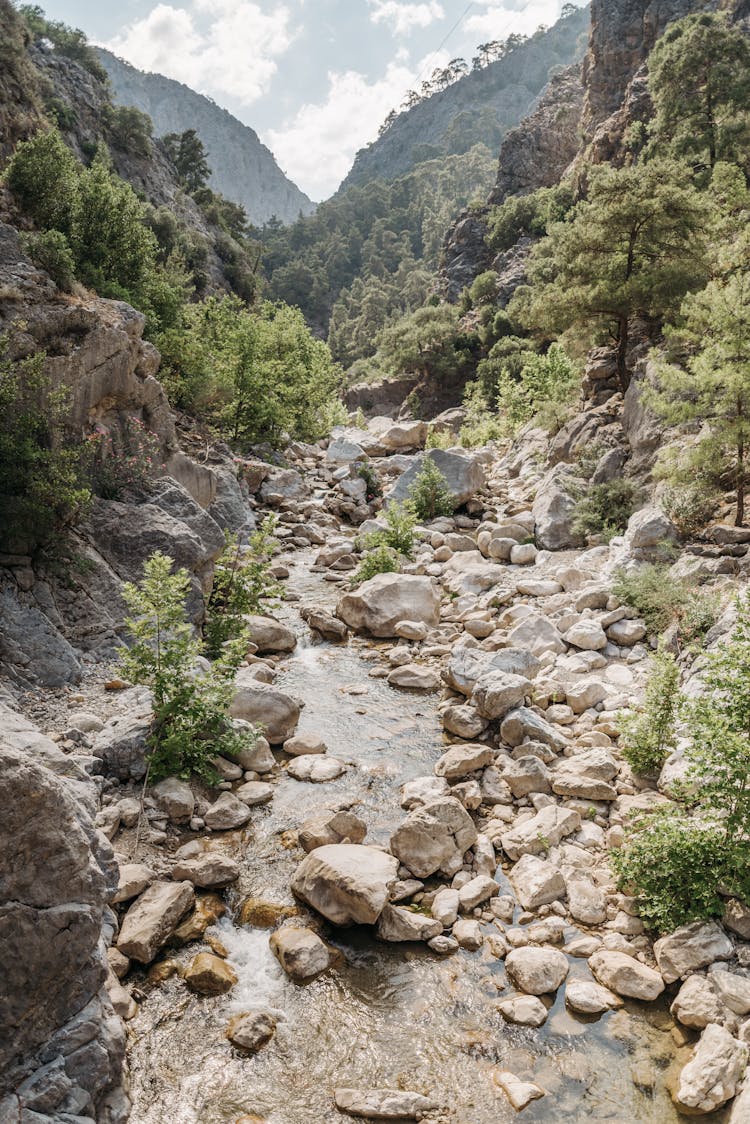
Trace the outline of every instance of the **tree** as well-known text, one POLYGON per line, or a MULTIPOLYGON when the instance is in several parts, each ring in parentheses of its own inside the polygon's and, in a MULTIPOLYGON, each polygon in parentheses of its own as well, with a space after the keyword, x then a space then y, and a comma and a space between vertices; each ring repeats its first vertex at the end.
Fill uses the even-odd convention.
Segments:
POLYGON ((679 695, 679 668, 673 656, 666 649, 660 648, 650 658, 649 677, 647 682, 644 709, 640 713, 623 716, 620 720, 620 746, 624 756, 636 773, 647 773, 660 770, 669 755, 676 746, 676 724, 679 695))
POLYGON ((187 191, 194 192, 205 186, 212 172, 207 162, 207 153, 196 129, 188 129, 180 134, 172 133, 163 136, 163 142, 168 155, 175 167, 181 182, 187 191))
POLYGON ((383 363, 395 373, 418 373, 427 379, 440 376, 466 364, 466 355, 456 351, 458 334, 458 312, 454 307, 446 305, 422 307, 384 330, 378 339, 378 353, 383 363))
POLYGON ((750 447, 750 270, 740 270, 726 278, 711 281, 702 292, 686 297, 682 309, 682 326, 670 330, 669 337, 673 346, 684 349, 684 363, 679 365, 661 360, 657 364, 658 386, 647 389, 644 401, 670 424, 707 423, 708 432, 702 431, 696 451, 702 461, 713 465, 714 471, 731 481, 736 493, 736 524, 741 527, 745 521, 745 495, 748 471, 747 460, 750 447))
POLYGON ((31 139, 19 143, 6 169, 4 177, 6 183, 22 208, 41 230, 57 229, 66 235, 70 233, 71 220, 77 196, 79 167, 72 153, 56 129, 38 131, 31 139))
POLYGON ((416 478, 409 491, 409 500, 418 519, 428 522, 440 516, 448 516, 452 515, 456 505, 446 479, 429 453, 424 459, 416 478))
POLYGON ((649 56, 649 88, 655 107, 654 135, 657 143, 665 144, 672 155, 687 158, 712 170, 719 160, 737 161, 747 165, 750 136, 750 42, 740 30, 730 27, 725 14, 696 13, 670 24, 649 56))
POLYGON ((705 285, 708 267, 706 231, 709 215, 707 203, 692 186, 683 186, 684 172, 680 165, 669 161, 655 161, 649 164, 617 169, 607 166, 591 170, 588 199, 576 207, 569 222, 552 224, 549 236, 535 248, 529 270, 531 287, 518 291, 509 310, 531 329, 556 334, 575 324, 588 328, 596 340, 608 335, 616 347, 617 367, 622 389, 626 390, 629 380, 627 361, 631 325, 636 316, 658 321, 677 308, 687 292, 705 285))

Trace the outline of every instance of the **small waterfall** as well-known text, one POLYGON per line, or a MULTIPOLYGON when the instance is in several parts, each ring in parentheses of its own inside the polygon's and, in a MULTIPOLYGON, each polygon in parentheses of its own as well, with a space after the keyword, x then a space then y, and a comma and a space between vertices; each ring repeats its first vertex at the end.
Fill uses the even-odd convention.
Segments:
POLYGON ((214 930, 228 950, 228 960, 238 976, 238 982, 232 990, 229 1011, 237 1013, 260 1008, 269 1011, 280 1019, 284 1019, 283 994, 288 981, 269 946, 270 931, 236 926, 227 917, 217 923, 214 930))

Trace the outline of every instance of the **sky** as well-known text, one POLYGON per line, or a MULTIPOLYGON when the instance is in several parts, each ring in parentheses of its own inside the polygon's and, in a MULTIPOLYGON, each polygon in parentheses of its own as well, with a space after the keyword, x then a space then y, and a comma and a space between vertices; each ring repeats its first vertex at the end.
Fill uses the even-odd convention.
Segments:
POLYGON ((437 67, 458 56, 471 60, 479 43, 517 33, 532 33, 539 25, 555 23, 564 0, 357 0, 122 0, 116 4, 91 0, 41 0, 48 17, 82 28, 92 42, 105 46, 140 69, 154 71, 181 81, 216 101, 257 132, 288 176, 316 202, 329 196, 347 174, 357 150, 372 141, 389 110, 398 106, 407 90, 417 86, 437 67))

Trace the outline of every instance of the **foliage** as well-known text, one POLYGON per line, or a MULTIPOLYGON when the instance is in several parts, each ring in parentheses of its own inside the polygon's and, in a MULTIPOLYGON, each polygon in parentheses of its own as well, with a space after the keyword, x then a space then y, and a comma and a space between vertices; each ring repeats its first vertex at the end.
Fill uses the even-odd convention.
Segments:
POLYGON ((489 216, 487 241, 490 248, 498 252, 509 251, 523 236, 540 237, 547 234, 551 224, 564 220, 572 208, 574 200, 573 189, 568 185, 563 183, 549 188, 541 188, 529 194, 510 197, 492 211, 489 216))
POLYGON ((721 833, 712 825, 705 825, 678 813, 644 817, 632 826, 630 835, 624 847, 611 853, 610 859, 622 889, 637 894, 641 918, 648 927, 660 933, 666 933, 692 921, 721 916, 724 910, 724 901, 719 892, 723 872, 726 867, 726 849, 721 833))
POLYGON ((73 217, 77 204, 78 166, 72 153, 55 129, 47 129, 39 132, 29 140, 19 142, 4 174, 4 180, 26 214, 30 216, 41 230, 55 229, 66 235, 70 233, 73 217))
POLYGON ((151 141, 153 130, 151 118, 145 113, 132 106, 112 106, 107 108, 105 119, 112 142, 120 150, 144 158, 150 157, 151 152, 151 141))
POLYGON ((81 30, 72 28, 61 21, 49 20, 40 5, 22 4, 17 8, 25 20, 33 37, 37 39, 48 39, 59 53, 77 62, 103 83, 108 83, 107 74, 87 40, 86 35, 81 30))
POLYGON ((447 450, 453 448, 458 442, 456 437, 452 431, 448 429, 442 430, 437 429, 432 425, 428 432, 426 440, 426 449, 438 449, 447 450))
POLYGON ((513 378, 507 365, 502 365, 497 380, 495 393, 498 410, 503 417, 509 431, 513 432, 521 425, 535 417, 544 409, 553 429, 559 411, 565 411, 579 384, 578 371, 561 346, 553 343, 545 355, 531 355, 524 364, 517 380, 513 378))
POLYGON ((582 495, 577 499, 572 524, 572 528, 575 533, 583 536, 594 535, 603 535, 607 541, 624 531, 635 508, 637 497, 637 489, 631 481, 619 478, 613 480, 587 486, 582 495))
POLYGON ((730 637, 705 656, 702 670, 703 694, 683 703, 682 714, 690 740, 686 755, 689 764, 687 797, 693 805, 693 816, 649 817, 612 859, 622 887, 638 893, 641 917, 658 931, 669 931, 686 922, 720 916, 724 907, 722 894, 735 894, 746 901, 750 895, 750 785, 750 604, 747 597, 736 599, 736 625, 730 637))
POLYGON ((368 504, 382 496, 383 491, 379 476, 369 463, 362 463, 357 470, 357 475, 365 481, 366 489, 365 497, 368 504))
POLYGON ((657 160, 650 163, 616 169, 606 165, 589 171, 589 198, 575 206, 568 221, 551 225, 549 236, 534 248, 529 269, 531 286, 518 289, 511 303, 509 312, 532 330, 553 335, 575 325, 587 329, 593 342, 610 338, 616 347, 619 378, 624 390, 628 385, 627 358, 632 321, 638 316, 656 321, 676 311, 686 293, 705 284, 708 269, 706 232, 709 207, 694 187, 684 184, 684 169, 673 161, 657 160))
POLYGON ((276 516, 270 514, 250 536, 247 548, 242 547, 237 537, 227 534, 225 548, 216 563, 213 586, 208 602, 204 633, 207 653, 212 659, 220 656, 225 644, 241 637, 245 631, 244 617, 249 614, 266 613, 276 605, 283 592, 283 587, 272 575, 270 567, 276 541, 275 532, 278 521, 276 516))
POLYGON ((211 174, 211 170, 207 162, 207 154, 202 142, 195 129, 188 129, 180 134, 170 133, 162 138, 167 153, 175 167, 180 181, 187 191, 194 192, 205 186, 211 174))
POLYGON ((168 382, 178 404, 212 422, 224 436, 242 447, 263 440, 279 445, 285 434, 304 440, 318 439, 328 432, 331 408, 335 403, 340 374, 326 345, 312 336, 299 310, 267 301, 250 311, 237 297, 212 298, 184 309, 180 329, 163 334, 157 341, 169 372, 168 382))
POLYGON ((729 26, 726 14, 696 13, 671 23, 652 51, 649 60, 649 89, 656 112, 653 129, 656 142, 672 155, 687 158, 699 168, 713 168, 718 161, 736 161, 747 167, 747 155, 750 142, 750 44, 741 30, 729 26))
POLYGON ((415 529, 417 520, 413 503, 408 502, 402 504, 395 502, 390 503, 385 510, 386 528, 368 535, 365 544, 368 550, 384 545, 405 558, 411 558, 415 544, 415 529))
POLYGON ((173 559, 157 551, 145 562, 143 579, 137 585, 128 583, 123 587, 123 595, 130 614, 125 621, 132 638, 132 645, 121 652, 123 673, 133 683, 148 686, 152 693, 154 717, 149 740, 150 750, 148 776, 151 780, 173 775, 188 777, 194 773, 210 783, 217 779, 211 760, 219 754, 236 754, 243 746, 254 743, 255 731, 236 732, 228 715, 234 692, 234 675, 244 655, 245 646, 240 639, 226 646, 207 672, 196 667, 201 645, 186 617, 185 602, 190 590, 190 577, 184 568, 173 573, 173 559))
POLYGON ((690 537, 702 530, 714 515, 718 498, 717 490, 711 487, 704 481, 699 480, 686 483, 676 483, 666 489, 661 499, 663 509, 683 536, 690 537))
POLYGON ((682 352, 684 360, 680 365, 657 358, 656 366, 658 386, 646 388, 644 402, 671 424, 707 423, 698 441, 703 459, 721 467, 723 475, 736 491, 736 523, 744 525, 748 446, 750 442, 750 270, 745 269, 710 281, 703 291, 686 297, 681 310, 679 326, 672 328, 667 335, 674 351, 682 352))
POLYGON ((661 647, 651 656, 643 710, 636 714, 624 715, 619 718, 620 736, 619 742, 623 755, 636 773, 650 773, 659 771, 676 744, 676 723, 679 693, 679 668, 673 656, 661 647))
POLYGON ((466 346, 466 337, 460 332, 458 324, 458 313, 455 307, 448 305, 423 307, 403 318, 382 332, 378 338, 378 358, 383 368, 392 374, 410 373, 419 374, 424 378, 440 380, 468 366, 469 358, 466 346))
POLYGON ((96 495, 109 500, 119 500, 128 494, 142 495, 148 488, 156 473, 166 467, 161 461, 161 443, 157 434, 148 430, 139 418, 129 416, 123 427, 117 445, 106 429, 100 428, 88 438, 88 448, 92 490, 96 495))
POLYGON ((397 573, 401 570, 398 555, 386 545, 379 545, 365 554, 359 566, 353 575, 351 581, 353 587, 382 573, 397 573))
POLYGON ((696 590, 685 580, 676 578, 670 574, 668 566, 661 564, 647 564, 634 571, 619 570, 615 575, 612 588, 615 595, 622 603, 633 606, 644 620, 650 633, 659 635, 673 623, 677 623, 679 640, 686 644, 698 640, 717 620, 719 603, 717 597, 710 593, 696 590))
POLYGON ((465 388, 463 403, 466 413, 465 420, 461 428, 459 438, 462 445, 467 448, 481 447, 491 441, 499 439, 503 434, 503 428, 495 415, 490 409, 480 381, 476 380, 468 383, 465 388))
POLYGON ((63 233, 57 230, 47 230, 39 232, 32 232, 23 236, 22 240, 25 251, 37 267, 47 272, 59 289, 65 292, 71 292, 75 273, 75 259, 67 239, 63 233))
POLYGON ((0 522, 5 551, 26 553, 31 547, 44 544, 78 519, 85 511, 89 498, 81 470, 81 447, 65 432, 69 397, 64 389, 56 389, 45 370, 43 353, 17 359, 11 357, 9 337, 0 335, 0 522))
POLYGON ((441 516, 451 516, 456 506, 445 477, 430 455, 425 455, 416 478, 409 491, 409 499, 417 518, 421 521, 429 521, 441 516))

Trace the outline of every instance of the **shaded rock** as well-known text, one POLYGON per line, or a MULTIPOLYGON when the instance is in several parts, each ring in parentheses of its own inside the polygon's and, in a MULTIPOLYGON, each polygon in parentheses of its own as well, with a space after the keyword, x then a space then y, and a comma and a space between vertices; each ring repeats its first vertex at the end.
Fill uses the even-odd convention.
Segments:
POLYGON ((531 793, 551 793, 548 771, 542 761, 536 756, 522 756, 507 763, 502 774, 502 779, 509 787, 514 797, 518 799, 531 793))
POLYGON ((572 526, 575 513, 576 501, 568 490, 569 473, 564 465, 555 465, 540 482, 532 509, 535 522, 535 534, 537 545, 541 548, 554 551, 572 548, 582 544, 582 537, 573 531, 572 526))
POLYGON ((471 697, 478 683, 498 673, 504 673, 510 676, 519 676, 529 680, 535 676, 541 667, 540 662, 530 651, 520 648, 505 648, 493 653, 474 648, 460 648, 452 652, 444 677, 449 686, 467 697, 471 697))
POLYGON ((502 717, 512 708, 523 702, 526 694, 530 692, 529 680, 524 677, 500 671, 495 671, 478 679, 472 695, 472 701, 480 715, 484 718, 494 720, 502 717))
POLYGON ((166 813, 171 822, 177 824, 187 823, 193 816, 195 805, 194 795, 188 783, 175 777, 170 777, 164 779, 154 786, 152 792, 159 805, 166 813))
POLYGON ((729 959, 733 953, 733 942, 716 922, 693 922, 654 942, 654 954, 660 971, 666 983, 671 983, 691 972, 707 966, 715 961, 729 959))
POLYGON ((235 790, 233 795, 244 804, 250 807, 268 803, 273 797, 273 787, 267 783, 256 781, 250 781, 244 783, 235 790))
POLYGON ((402 474, 394 487, 388 494, 387 500, 401 502, 409 498, 411 490, 418 476, 425 456, 434 462, 444 477, 453 500, 454 506, 458 507, 468 502, 485 483, 485 474, 478 460, 473 457, 438 449, 432 449, 422 456, 416 457, 411 467, 402 474))
POLYGON ((249 615, 244 618, 248 631, 250 641, 255 644, 259 653, 287 653, 293 651, 296 646, 296 637, 289 627, 270 617, 259 615, 249 615))
POLYGON ((377 929, 377 934, 380 939, 389 942, 427 941, 441 934, 443 927, 439 921, 399 905, 386 904, 378 920, 377 929))
POLYGON ((562 751, 569 742, 557 729, 531 709, 526 707, 518 707, 507 714, 500 727, 500 734, 502 741, 511 746, 519 746, 525 740, 541 742, 557 752, 562 751))
POLYGON ((142 780, 146 773, 147 740, 150 733, 151 723, 151 715, 126 712, 107 721, 103 728, 95 737, 92 753, 103 762, 104 770, 121 781, 135 781, 142 780))
POLYGON ((249 807, 232 793, 224 791, 213 804, 207 810, 203 817, 206 825, 213 830, 231 830, 241 827, 250 819, 251 813, 249 807))
POLYGON ((226 1032, 226 1037, 231 1041, 233 1045, 251 1054, 255 1053, 270 1041, 275 1032, 277 1020, 269 1011, 257 1010, 234 1015, 230 1020, 226 1032))
POLYGON ((194 891, 191 882, 166 882, 160 881, 152 884, 131 906, 122 921, 117 946, 122 954, 143 964, 150 963, 172 934, 181 920, 194 903, 194 891))

